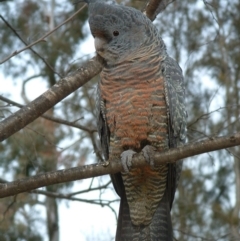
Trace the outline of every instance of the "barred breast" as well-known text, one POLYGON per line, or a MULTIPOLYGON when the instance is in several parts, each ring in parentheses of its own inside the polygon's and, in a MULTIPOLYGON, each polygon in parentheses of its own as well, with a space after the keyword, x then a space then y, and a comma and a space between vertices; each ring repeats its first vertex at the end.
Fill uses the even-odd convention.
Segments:
MULTIPOLYGON (((120 154, 125 150, 131 149, 139 153, 146 144, 155 147, 159 152, 168 149, 168 134, 167 111, 166 102, 164 94, 164 80, 161 74, 160 57, 156 55, 151 58, 147 55, 146 59, 127 61, 116 66, 112 66, 104 69, 101 74, 101 79, 100 86, 102 98, 105 102, 107 123, 110 131, 110 142, 109 157, 110 161, 120 158, 120 154)), ((166 187, 167 165, 162 165, 155 168, 148 166, 144 168, 132 168, 129 173, 122 173, 131 219, 134 225, 148 225, 151 221, 153 215, 164 193, 166 187)))

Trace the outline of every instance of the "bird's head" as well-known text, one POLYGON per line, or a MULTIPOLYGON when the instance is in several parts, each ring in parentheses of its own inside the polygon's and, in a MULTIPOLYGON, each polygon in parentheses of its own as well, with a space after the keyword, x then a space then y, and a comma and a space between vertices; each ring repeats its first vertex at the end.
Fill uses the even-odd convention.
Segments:
POLYGON ((137 52, 150 36, 150 32, 152 24, 150 20, 144 15, 139 11, 133 8, 119 5, 117 4, 107 4, 100 1, 92 0, 88 0, 89 10, 89 23, 92 34, 95 40, 95 45, 96 51, 101 57, 105 59, 108 64, 115 64, 120 63, 125 60, 130 56, 137 52))

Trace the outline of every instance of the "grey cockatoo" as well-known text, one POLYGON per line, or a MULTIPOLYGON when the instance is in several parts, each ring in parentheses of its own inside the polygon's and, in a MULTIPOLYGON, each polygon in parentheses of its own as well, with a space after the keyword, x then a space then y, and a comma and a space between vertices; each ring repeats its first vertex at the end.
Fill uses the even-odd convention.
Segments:
POLYGON ((155 167, 152 157, 153 151, 161 152, 178 146, 185 142, 186 134, 186 114, 184 100, 184 92, 182 71, 177 62, 167 54, 165 45, 157 29, 147 17, 136 9, 116 4, 108 4, 101 1, 93 1, 88 1, 89 9, 89 23, 92 34, 95 40, 96 53, 105 60, 105 65, 101 73, 98 88, 97 113, 98 127, 103 154, 108 161, 116 161, 121 159, 125 171, 111 176, 116 191, 121 199, 117 228, 116 240, 121 241, 154 240, 169 241, 173 240, 172 227, 170 213, 178 180, 181 172, 181 161, 174 164, 163 164, 155 167), (150 164, 143 168, 131 168, 131 158, 136 153, 142 152, 146 160, 150 164))

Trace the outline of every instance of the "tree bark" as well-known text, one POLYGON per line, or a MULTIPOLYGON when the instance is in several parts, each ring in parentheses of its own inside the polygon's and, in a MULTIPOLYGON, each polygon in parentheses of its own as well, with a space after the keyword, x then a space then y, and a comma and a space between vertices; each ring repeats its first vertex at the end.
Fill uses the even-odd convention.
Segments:
POLYGON ((168 5, 176 0, 151 0, 147 3, 146 10, 145 8, 144 14, 152 21, 154 21, 158 14, 164 10, 167 6, 168 5))
POLYGON ((103 61, 97 56, 90 60, 81 67, 73 74, 62 79, 48 90, 30 103, 19 110, 5 119, 0 123, 0 141, 2 141, 9 137, 33 121, 55 105, 74 91, 86 83, 95 76, 101 72, 103 61))
MULTIPOLYGON (((11 182, 0 184, 0 198, 15 195, 22 192, 26 192, 37 188, 50 185, 82 179, 120 172, 124 170, 123 169, 121 162, 116 160, 115 162, 104 162, 99 164, 89 165, 62 170, 50 172, 43 173, 29 178, 21 179, 11 182)), ((155 153, 154 158, 156 165, 164 163, 173 163, 181 159, 200 154, 235 146, 240 145, 240 131, 237 134, 229 136, 223 137, 213 138, 190 144, 163 152, 159 153, 155 153)), ((143 166, 147 165, 143 156, 140 152, 133 157, 132 166, 134 167, 139 166, 143 166)))

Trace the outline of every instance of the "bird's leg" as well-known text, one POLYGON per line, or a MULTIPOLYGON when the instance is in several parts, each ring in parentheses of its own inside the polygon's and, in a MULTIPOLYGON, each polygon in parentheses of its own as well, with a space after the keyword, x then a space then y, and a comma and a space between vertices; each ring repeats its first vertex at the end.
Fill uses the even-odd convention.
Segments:
POLYGON ((156 147, 155 149, 154 147, 150 145, 146 145, 142 150, 144 158, 145 158, 146 162, 148 162, 152 168, 153 166, 154 168, 154 152, 156 151, 156 147))
POLYGON ((125 172, 129 172, 129 168, 130 169, 132 165, 132 161, 133 155, 137 152, 135 152, 132 150, 128 150, 121 153, 121 162, 125 172))

